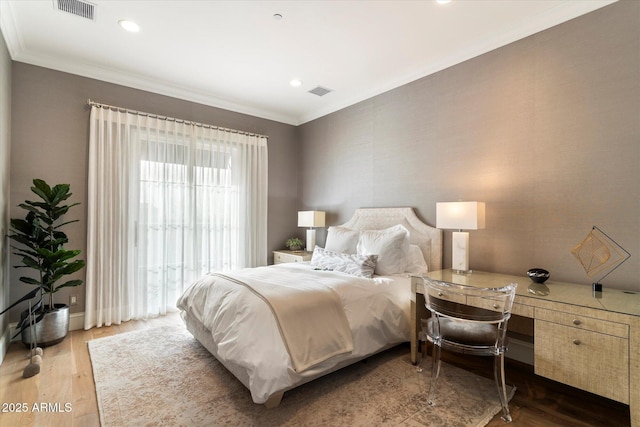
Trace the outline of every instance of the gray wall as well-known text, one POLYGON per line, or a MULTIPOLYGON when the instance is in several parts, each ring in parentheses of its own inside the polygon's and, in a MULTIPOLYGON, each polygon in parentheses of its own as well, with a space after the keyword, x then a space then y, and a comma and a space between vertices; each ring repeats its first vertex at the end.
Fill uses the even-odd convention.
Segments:
MULTIPOLYGON (((476 269, 519 274, 536 265, 551 270, 554 279, 590 283, 570 250, 596 224, 632 253, 632 258, 604 281, 607 286, 640 290, 638 275, 640 259, 640 1, 623 1, 301 126, 297 127, 16 62, 11 67, 4 43, 0 43, 0 226, 5 226, 9 193, 12 217, 24 214, 15 204, 31 196, 29 189, 33 177, 71 184, 75 199, 83 204, 73 215, 82 222, 69 228, 70 246, 85 250, 88 119, 87 98, 114 105, 269 135, 269 213, 268 250, 282 248, 286 238, 302 233, 295 225, 297 209, 325 209, 329 225, 346 221, 357 207, 386 206, 414 206, 422 219, 434 225, 436 201, 479 200, 487 203, 487 229, 471 232, 471 265, 476 269), (8 181, 9 134, 12 171, 8 181)), ((60 292, 60 301, 66 302, 71 292, 79 294, 79 303, 71 312, 84 312, 84 286, 60 292)), ((7 299, 7 264, 0 261, 0 298, 7 299)), ((14 271, 10 275, 12 300, 25 292, 14 271)), ((450 262, 450 233, 445 234, 445 266, 450 262)), ((318 243, 324 243, 324 229, 320 229, 318 243)), ((1 331, 6 330, 6 316, 0 320, 1 331)), ((0 254, 8 252, 3 239, 0 254)))
MULTIPOLYGON (((11 108, 11 59, 3 37, 0 32, 0 311, 9 305, 9 244, 6 236, 9 225, 10 164, 11 108)), ((8 348, 9 338, 9 315, 0 315, 0 362, 4 357, 8 348)))
MULTIPOLYGON (((472 269, 519 274, 534 266, 550 269, 553 279, 587 283, 591 282, 570 252, 596 224, 632 254, 631 258, 604 281, 605 286, 640 290, 640 49, 640 1, 622 1, 301 126, 298 130, 302 148, 300 160, 302 170, 299 194, 301 207, 327 210, 329 225, 346 221, 357 207, 413 206, 426 222, 435 225, 435 206, 438 201, 477 200, 486 202, 487 229, 470 232, 472 269)), ((450 266, 450 232, 445 233, 444 266, 450 266)), ((324 232, 317 238, 323 244, 324 232)))
MULTIPOLYGON (((13 206, 24 200, 33 198, 30 189, 33 178, 42 178, 51 183, 70 183, 73 195, 70 200, 83 203, 69 217, 80 219, 80 223, 71 225, 65 229, 70 239, 69 248, 86 249, 86 207, 89 110, 85 103, 88 98, 98 102, 235 129, 267 135, 269 155, 268 250, 282 248, 291 231, 295 229, 297 206, 297 163, 299 146, 296 140, 296 130, 293 126, 189 102, 22 63, 13 62, 12 140, 11 163, 20 166, 11 168, 11 197, 13 206)), ((78 294, 78 305, 70 308, 72 313, 84 311, 84 285, 78 288, 63 289, 56 298, 57 303, 68 303, 70 294, 78 294)), ((18 282, 19 271, 11 271, 11 299, 15 300, 29 288, 18 282)), ((24 210, 11 206, 11 217, 24 216, 24 210)), ((16 321, 19 310, 12 310, 11 320, 16 321)), ((84 269, 78 277, 84 280, 84 269)))

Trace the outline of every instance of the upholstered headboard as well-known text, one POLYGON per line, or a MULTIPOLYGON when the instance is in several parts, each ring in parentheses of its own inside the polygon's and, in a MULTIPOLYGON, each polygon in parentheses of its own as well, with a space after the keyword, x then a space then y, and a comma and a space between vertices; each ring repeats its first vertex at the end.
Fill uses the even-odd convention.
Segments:
POLYGON ((340 226, 348 228, 360 230, 374 230, 387 228, 395 225, 400 224, 407 228, 410 234, 410 243, 419 246, 423 253, 426 262, 430 271, 438 270, 442 269, 442 255, 443 235, 442 230, 429 226, 420 220, 416 215, 413 208, 408 207, 400 208, 364 208, 356 209, 352 218, 340 226))

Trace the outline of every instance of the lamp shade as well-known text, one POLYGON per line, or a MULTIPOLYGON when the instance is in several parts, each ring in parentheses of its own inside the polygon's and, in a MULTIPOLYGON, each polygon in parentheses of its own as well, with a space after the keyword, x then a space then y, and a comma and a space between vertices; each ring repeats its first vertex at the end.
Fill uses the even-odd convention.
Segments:
POLYGON ((298 211, 298 227, 325 227, 325 211, 298 211))
POLYGON ((436 227, 443 229, 474 230, 485 228, 485 202, 480 202, 472 201, 470 202, 438 202, 436 206, 436 227))

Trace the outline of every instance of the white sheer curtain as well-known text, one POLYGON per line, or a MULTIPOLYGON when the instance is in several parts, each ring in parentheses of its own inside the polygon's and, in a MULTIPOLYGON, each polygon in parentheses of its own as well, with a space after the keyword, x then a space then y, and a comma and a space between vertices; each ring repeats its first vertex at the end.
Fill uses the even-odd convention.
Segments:
POLYGON ((176 300, 191 282, 206 272, 266 265, 267 177, 267 137, 259 136, 138 114, 95 105, 91 109, 89 160, 85 329, 160 315, 175 309, 176 300))

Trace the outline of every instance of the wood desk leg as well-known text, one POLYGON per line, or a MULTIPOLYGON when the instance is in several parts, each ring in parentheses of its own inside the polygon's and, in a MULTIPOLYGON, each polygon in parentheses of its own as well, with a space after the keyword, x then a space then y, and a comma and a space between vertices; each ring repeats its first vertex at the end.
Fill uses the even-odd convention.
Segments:
POLYGON ((419 293, 413 293, 411 301, 411 327, 410 334, 411 356, 411 361, 414 365, 418 363, 418 337, 422 328, 421 319, 428 317, 428 311, 425 306, 425 302, 424 295, 419 293))
POLYGON ((630 324, 630 342, 629 373, 630 397, 629 401, 630 409, 630 418, 632 427, 640 427, 640 320, 637 320, 630 324))
POLYGON ((410 349, 411 353, 410 357, 411 363, 415 365, 417 363, 418 339, 418 328, 417 323, 418 319, 416 305, 416 294, 414 293, 411 300, 411 316, 410 339, 410 349))

